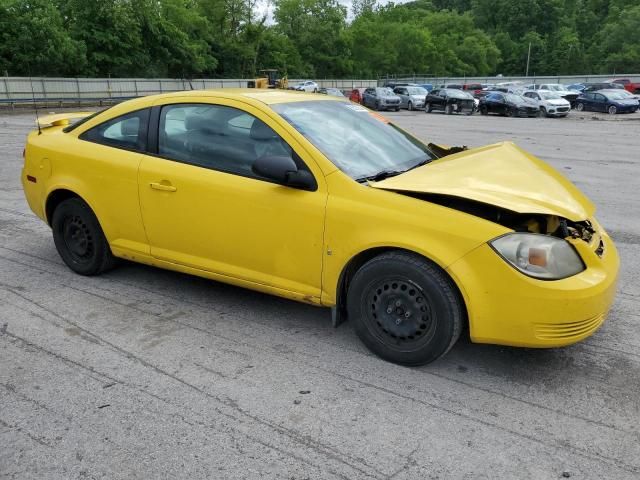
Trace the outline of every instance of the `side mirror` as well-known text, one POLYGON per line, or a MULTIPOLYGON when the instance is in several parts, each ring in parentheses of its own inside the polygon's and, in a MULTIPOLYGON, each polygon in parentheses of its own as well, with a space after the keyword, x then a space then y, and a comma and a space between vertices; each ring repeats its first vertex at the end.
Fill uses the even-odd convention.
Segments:
POLYGON ((311 173, 305 170, 298 170, 297 166, 293 159, 289 156, 274 156, 269 155, 260 157, 253 163, 252 168, 253 173, 281 184, 305 190, 315 190, 317 186, 315 179, 311 173))

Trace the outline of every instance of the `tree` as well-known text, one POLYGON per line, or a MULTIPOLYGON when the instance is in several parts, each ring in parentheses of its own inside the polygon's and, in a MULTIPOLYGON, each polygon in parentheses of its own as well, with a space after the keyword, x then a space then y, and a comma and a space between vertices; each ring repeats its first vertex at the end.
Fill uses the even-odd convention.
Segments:
POLYGON ((0 74, 6 72, 13 75, 25 75, 74 76, 80 74, 86 65, 85 46, 82 42, 75 39, 65 30, 61 13, 52 0, 32 0, 28 2, 17 0, 2 0, 0 4, 0 74))

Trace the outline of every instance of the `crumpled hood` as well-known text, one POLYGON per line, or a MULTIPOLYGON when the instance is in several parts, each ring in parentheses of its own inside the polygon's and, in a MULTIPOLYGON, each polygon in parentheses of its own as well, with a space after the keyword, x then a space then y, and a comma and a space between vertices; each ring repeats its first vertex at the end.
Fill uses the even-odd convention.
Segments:
POLYGON ((519 213, 548 214, 563 217, 573 221, 585 220, 593 215, 595 207, 578 188, 556 170, 541 160, 523 150, 511 142, 504 142, 470 150, 447 156, 399 175, 377 182, 371 182, 370 187, 389 190, 436 194, 464 198, 496 206, 519 213))

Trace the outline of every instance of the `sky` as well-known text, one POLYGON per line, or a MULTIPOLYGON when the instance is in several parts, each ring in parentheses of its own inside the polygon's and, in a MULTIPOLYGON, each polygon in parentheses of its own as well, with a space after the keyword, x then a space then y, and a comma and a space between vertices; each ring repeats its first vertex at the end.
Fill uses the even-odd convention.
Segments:
MULTIPOLYGON (((268 23, 270 24, 274 23, 273 18, 273 2, 269 0, 260 0, 257 9, 260 15, 267 13, 268 23)), ((351 19, 352 14, 351 10, 352 0, 337 0, 347 8, 348 12, 348 18, 351 19)), ((390 3, 391 0, 378 0, 378 4, 384 5, 385 4, 390 3)), ((412 0, 394 0, 394 3, 398 4, 405 3, 412 0)))

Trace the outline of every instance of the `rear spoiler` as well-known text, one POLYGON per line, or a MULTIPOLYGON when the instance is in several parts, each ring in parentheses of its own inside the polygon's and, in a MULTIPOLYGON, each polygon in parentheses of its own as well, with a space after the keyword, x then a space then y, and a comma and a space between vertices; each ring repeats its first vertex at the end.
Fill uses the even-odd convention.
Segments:
POLYGON ((40 117, 37 122, 38 126, 43 127, 58 126, 62 126, 70 124, 70 120, 84 118, 95 113, 96 112, 69 112, 67 113, 55 114, 47 115, 40 117))

